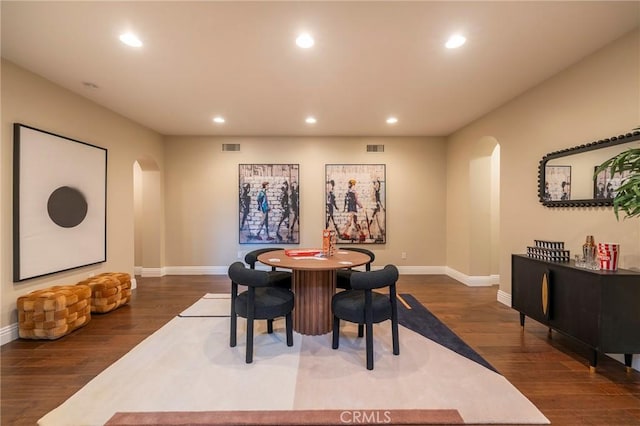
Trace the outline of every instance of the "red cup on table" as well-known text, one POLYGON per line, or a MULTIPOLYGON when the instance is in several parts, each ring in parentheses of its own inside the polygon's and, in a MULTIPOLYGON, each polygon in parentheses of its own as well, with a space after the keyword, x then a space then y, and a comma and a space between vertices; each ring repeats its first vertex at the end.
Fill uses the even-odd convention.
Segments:
POLYGON ((616 271, 618 266, 619 250, 619 244, 615 243, 598 243, 598 257, 600 264, 600 269, 610 271, 616 271))

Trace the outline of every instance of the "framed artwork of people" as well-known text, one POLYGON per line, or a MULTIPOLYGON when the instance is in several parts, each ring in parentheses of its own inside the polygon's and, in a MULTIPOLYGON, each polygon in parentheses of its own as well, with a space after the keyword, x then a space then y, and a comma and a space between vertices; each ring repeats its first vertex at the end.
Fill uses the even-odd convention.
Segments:
POLYGON ((386 244, 387 233, 386 222, 386 164, 326 164, 325 169, 325 229, 336 230, 338 244, 386 244))
POLYGON ((299 216, 300 208, 299 164, 239 164, 239 244, 300 244, 300 220, 299 216))

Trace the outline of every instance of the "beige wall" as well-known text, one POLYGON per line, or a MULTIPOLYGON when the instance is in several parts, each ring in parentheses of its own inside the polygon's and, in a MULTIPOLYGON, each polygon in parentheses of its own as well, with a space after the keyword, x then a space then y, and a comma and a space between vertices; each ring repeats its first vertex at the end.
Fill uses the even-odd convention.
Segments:
POLYGON ((447 205, 447 266, 469 275, 482 275, 483 271, 473 260, 479 247, 469 240, 470 231, 479 219, 475 212, 469 177, 473 162, 484 153, 478 152, 477 143, 488 136, 495 138, 500 145, 500 291, 511 294, 510 258, 512 253, 523 253, 534 239, 563 240, 573 254, 580 252, 586 235, 591 233, 599 241, 618 241, 622 252, 621 267, 640 267, 640 219, 616 221, 611 208, 546 208, 539 203, 537 193, 537 173, 539 161, 547 153, 627 132, 640 124, 640 35, 637 31, 624 37, 450 136, 447 147, 447 191, 449 195, 447 205))
POLYGON ((622 244, 622 267, 640 266, 640 220, 616 221, 610 208, 573 208, 551 209, 540 206, 537 196, 537 165, 543 154, 617 134, 640 124, 640 45, 637 32, 623 38, 447 138, 427 137, 404 138, 282 137, 164 137, 157 134, 7 62, 2 62, 2 132, 0 184, 2 188, 0 264, 2 316, 0 328, 15 323, 15 298, 32 290, 55 284, 72 283, 103 270, 134 271, 134 224, 134 161, 139 160, 152 186, 135 191, 141 199, 145 229, 137 238, 141 266, 151 268, 224 267, 237 259, 237 254, 258 247, 238 244, 238 163, 300 163, 301 203, 301 247, 317 246, 324 219, 324 165, 328 163, 382 163, 387 164, 388 244, 374 247, 378 264, 394 263, 409 270, 411 266, 434 271, 457 271, 470 277, 500 274, 500 291, 510 295, 510 254, 523 252, 534 239, 562 239, 575 254, 587 234, 594 234, 597 240, 615 240, 622 244), (12 283, 12 126, 15 121, 108 148, 108 263, 20 283, 12 283), (496 227, 494 149, 500 144, 499 232, 496 227), (241 143, 241 152, 221 152, 221 143, 241 143), (384 153, 366 153, 366 144, 385 144, 384 153), (499 234, 499 263, 494 242, 499 234), (149 199, 155 208, 144 205, 149 199))
POLYGON ((0 266, 1 328, 17 322, 16 307, 16 297, 37 289, 57 284, 74 284, 89 275, 106 271, 120 271, 133 273, 134 260, 133 169, 134 160, 141 158, 154 158, 159 164, 163 163, 162 137, 151 131, 27 71, 3 59, 1 71, 2 141, 0 158, 2 162, 0 182, 2 190, 2 207, 0 229, 1 259, 0 266), (13 143, 12 128, 14 121, 47 131, 100 146, 108 149, 107 208, 107 262, 45 277, 14 283, 12 277, 12 173, 13 143))
POLYGON ((276 138, 168 137, 165 149, 166 173, 166 265, 170 267, 193 266, 225 266, 236 260, 238 251, 246 252, 257 246, 238 244, 238 163, 291 163, 300 165, 300 206, 301 247, 316 247, 320 243, 324 220, 325 164, 352 163, 386 164, 387 203, 390 207, 387 217, 387 244, 368 246, 377 254, 376 264, 395 263, 401 266, 445 266, 445 255, 443 248, 446 244, 443 224, 445 220, 445 143, 443 138, 359 138, 323 137, 276 138), (221 152, 221 143, 240 143, 241 152, 221 152), (366 153, 366 144, 385 144, 384 153, 366 153), (401 252, 406 252, 407 258, 401 259, 401 252))

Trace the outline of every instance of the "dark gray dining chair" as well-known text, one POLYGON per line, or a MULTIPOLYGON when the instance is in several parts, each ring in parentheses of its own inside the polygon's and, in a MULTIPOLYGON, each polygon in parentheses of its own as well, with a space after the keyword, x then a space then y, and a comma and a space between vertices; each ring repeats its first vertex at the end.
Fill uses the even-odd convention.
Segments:
MULTIPOLYGON (((341 269, 337 271, 337 276, 336 287, 342 289, 351 289, 350 278, 351 280, 351 274, 355 271, 349 267, 348 269, 341 269)), ((356 247, 340 247, 340 250, 348 250, 358 252, 363 254, 368 255, 370 260, 365 264, 365 271, 371 271, 371 265, 375 260, 375 254, 371 251, 367 249, 356 247)))
POLYGON ((294 295, 291 290, 274 286, 268 272, 246 268, 242 262, 235 262, 229 267, 228 275, 231 280, 231 285, 230 346, 235 348, 237 341, 237 315, 247 319, 246 338, 246 363, 251 363, 253 359, 254 320, 267 320, 268 326, 268 333, 273 333, 272 321, 276 318, 285 316, 286 338, 287 346, 293 346, 292 312, 294 305, 294 295), (247 290, 238 295, 238 285, 247 286, 247 290))
POLYGON ((343 320, 365 326, 366 332, 366 365, 368 370, 372 370, 374 366, 373 353, 373 324, 391 319, 393 351, 394 356, 399 354, 398 319, 397 307, 396 284, 399 276, 398 269, 393 265, 387 265, 381 270, 364 272, 354 271, 351 276, 351 289, 336 293, 332 299, 333 325, 333 349, 339 349, 339 336, 340 320, 343 320), (375 289, 382 289, 388 287, 388 295, 371 290, 375 289))
MULTIPOLYGON (((275 266, 271 266, 270 278, 274 285, 283 288, 291 288, 292 282, 292 274, 288 271, 277 270, 275 266)), ((251 269, 255 269, 256 264, 258 261, 258 256, 264 253, 267 253, 271 251, 284 250, 280 247, 270 247, 268 248, 262 248, 253 250, 247 253, 244 258, 245 263, 248 264, 251 269)))
MULTIPOLYGON (((356 270, 350 268, 342 269, 337 271, 336 288, 338 288, 346 290, 351 289, 351 284, 350 282, 352 273, 356 270)), ((341 247, 340 250, 349 250, 361 253, 369 256, 369 261, 365 265, 365 271, 371 271, 371 265, 375 260, 375 254, 371 251, 367 249, 356 247, 341 247)), ((363 337, 364 333, 364 327, 362 324, 358 326, 358 337, 363 337)))

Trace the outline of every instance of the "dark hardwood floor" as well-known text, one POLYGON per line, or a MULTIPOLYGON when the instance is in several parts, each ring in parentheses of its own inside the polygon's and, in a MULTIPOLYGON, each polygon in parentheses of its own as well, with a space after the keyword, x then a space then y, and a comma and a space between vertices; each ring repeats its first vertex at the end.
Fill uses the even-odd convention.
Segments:
MULTIPOLYGON (((624 365, 601 355, 597 372, 590 374, 587 361, 587 349, 569 338, 555 332, 549 339, 546 327, 528 318, 523 332, 520 326, 517 312, 496 301, 497 287, 470 288, 444 276, 404 275, 399 280, 399 292, 412 294, 488 361, 540 409, 553 425, 640 425, 640 371, 626 372, 624 365)), ((226 276, 168 276, 161 278, 138 278, 138 288, 134 291, 130 304, 110 313, 94 316, 88 325, 55 341, 37 340, 17 340, 1 346, 1 405, 0 424, 5 425, 35 425, 39 418, 62 403, 108 366, 207 292, 229 292, 229 283, 226 276)))

